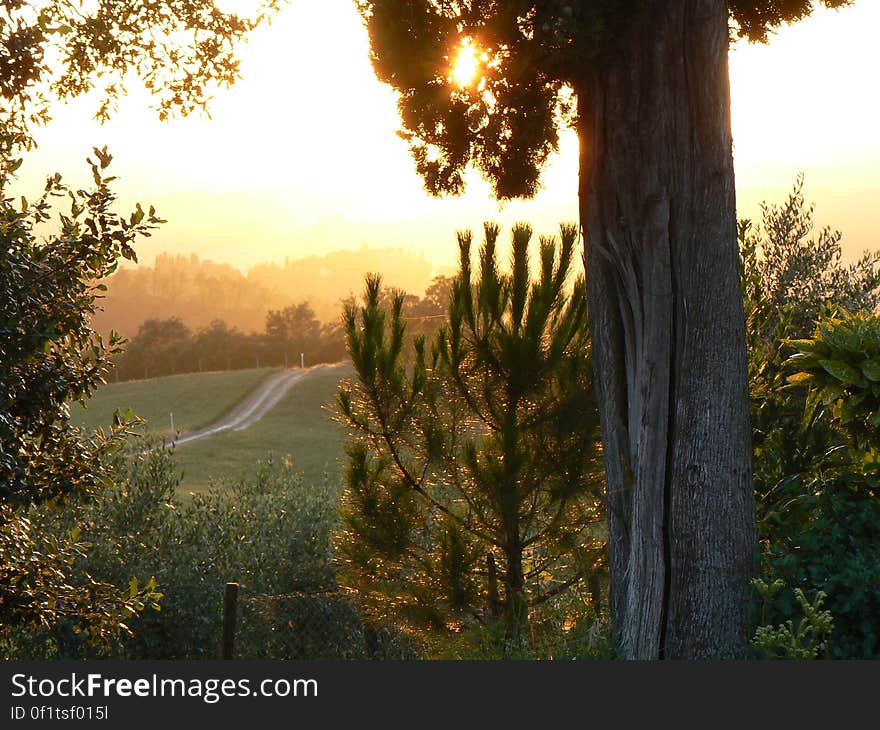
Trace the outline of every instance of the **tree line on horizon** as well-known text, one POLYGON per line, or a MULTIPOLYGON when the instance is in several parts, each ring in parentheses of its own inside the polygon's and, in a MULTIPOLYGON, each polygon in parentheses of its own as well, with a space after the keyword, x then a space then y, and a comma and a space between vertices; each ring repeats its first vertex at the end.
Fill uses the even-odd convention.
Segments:
POLYGON ((109 333, 112 329, 131 339, 148 319, 165 320, 177 317, 195 330, 210 327, 215 320, 222 320, 230 327, 248 332, 263 329, 267 312, 308 301, 318 319, 326 323, 339 317, 339 301, 360 289, 362 273, 367 270, 382 270, 388 285, 407 291, 424 291, 431 279, 432 264, 422 256, 400 249, 341 250, 326 254, 287 259, 282 263, 268 262, 256 264, 245 273, 233 266, 190 255, 161 253, 152 264, 121 268, 106 280, 107 289, 101 300, 101 309, 92 316, 91 325, 98 332, 109 333))
MULTIPOLYGON (((278 309, 270 309, 265 315, 262 330, 245 331, 218 317, 205 326, 193 329, 179 316, 146 319, 114 360, 113 378, 117 382, 186 373, 266 367, 292 367, 342 361, 347 356, 344 329, 341 316, 321 322, 309 300, 278 309)), ((434 278, 422 297, 391 287, 383 288, 382 299, 385 303, 397 295, 402 296, 404 311, 413 331, 427 333, 437 328, 443 318, 450 293, 451 279, 441 275, 434 278)), ((349 295, 338 307, 339 312, 356 299, 349 295)))

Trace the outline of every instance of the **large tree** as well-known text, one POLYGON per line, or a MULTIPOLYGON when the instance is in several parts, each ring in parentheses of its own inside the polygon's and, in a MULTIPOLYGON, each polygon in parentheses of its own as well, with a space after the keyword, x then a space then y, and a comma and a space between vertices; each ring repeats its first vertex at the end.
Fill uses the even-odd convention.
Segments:
MULTIPOLYGON (((743 308, 739 277, 727 50, 732 34, 763 41, 776 26, 810 15, 811 0, 388 0, 361 0, 378 77, 398 89, 402 129, 429 192, 461 192, 465 169, 472 163, 493 183, 498 198, 531 196, 563 125, 572 124, 580 137, 580 220, 584 241, 595 376, 605 450, 613 632, 621 656, 631 658, 685 658, 739 656, 745 650, 747 629, 744 608, 755 543, 743 308), (455 66, 464 53, 476 70, 472 83, 455 66)), ((844 6, 849 0, 823 0, 828 7, 844 6)))

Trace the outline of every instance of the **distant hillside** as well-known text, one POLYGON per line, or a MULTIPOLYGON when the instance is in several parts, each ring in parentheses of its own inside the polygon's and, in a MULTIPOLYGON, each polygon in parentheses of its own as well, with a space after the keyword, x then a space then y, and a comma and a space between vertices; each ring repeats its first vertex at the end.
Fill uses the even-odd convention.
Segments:
POLYGON ((381 272, 387 285, 418 294, 423 293, 430 282, 433 267, 424 257, 398 249, 362 249, 358 251, 338 251, 326 255, 286 260, 283 264, 267 263, 256 265, 246 275, 233 266, 191 256, 163 254, 156 257, 154 265, 120 269, 107 282, 108 290, 102 301, 102 308, 93 319, 93 327, 104 334, 113 328, 128 337, 134 336, 144 320, 177 317, 194 330, 206 327, 214 320, 223 320, 230 326, 247 332, 263 330, 267 312, 308 300, 319 320, 325 322, 336 320, 341 313, 340 301, 353 293, 361 293, 366 272, 381 272))
POLYGON ((248 281, 272 291, 285 292, 294 300, 310 302, 319 320, 328 321, 338 317, 340 313, 340 300, 352 294, 360 294, 364 286, 364 274, 380 271, 386 286, 398 288, 420 296, 430 283, 433 265, 423 257, 400 249, 364 249, 332 252, 326 255, 286 260, 282 266, 274 263, 259 264, 251 268, 248 274, 248 281))

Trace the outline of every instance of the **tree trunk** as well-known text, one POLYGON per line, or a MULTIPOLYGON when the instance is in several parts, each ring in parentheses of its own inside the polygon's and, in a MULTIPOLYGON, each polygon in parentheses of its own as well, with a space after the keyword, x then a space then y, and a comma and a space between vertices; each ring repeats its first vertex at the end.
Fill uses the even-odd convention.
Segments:
POLYGON ((519 638, 527 622, 527 609, 524 590, 524 577, 522 557, 522 548, 517 538, 509 537, 504 546, 506 562, 506 570, 504 574, 505 601, 504 607, 506 630, 510 638, 519 638))
POLYGON ((748 637, 744 611, 755 548, 744 321, 739 272, 729 95, 727 10, 725 0, 651 0, 640 3, 615 51, 576 85, 581 149, 580 213, 584 234, 595 377, 603 431, 610 538, 612 628, 621 656, 632 659, 727 657, 743 655, 748 637))

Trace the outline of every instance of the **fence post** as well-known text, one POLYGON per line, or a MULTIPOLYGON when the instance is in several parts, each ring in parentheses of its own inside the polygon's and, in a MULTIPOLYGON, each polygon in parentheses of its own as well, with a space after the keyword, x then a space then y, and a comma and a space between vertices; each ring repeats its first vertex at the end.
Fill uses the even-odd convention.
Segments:
POLYGON ((225 660, 233 658, 234 641, 236 624, 237 602, 239 585, 235 582, 227 582, 225 588, 223 610, 222 631, 221 658, 225 660))

